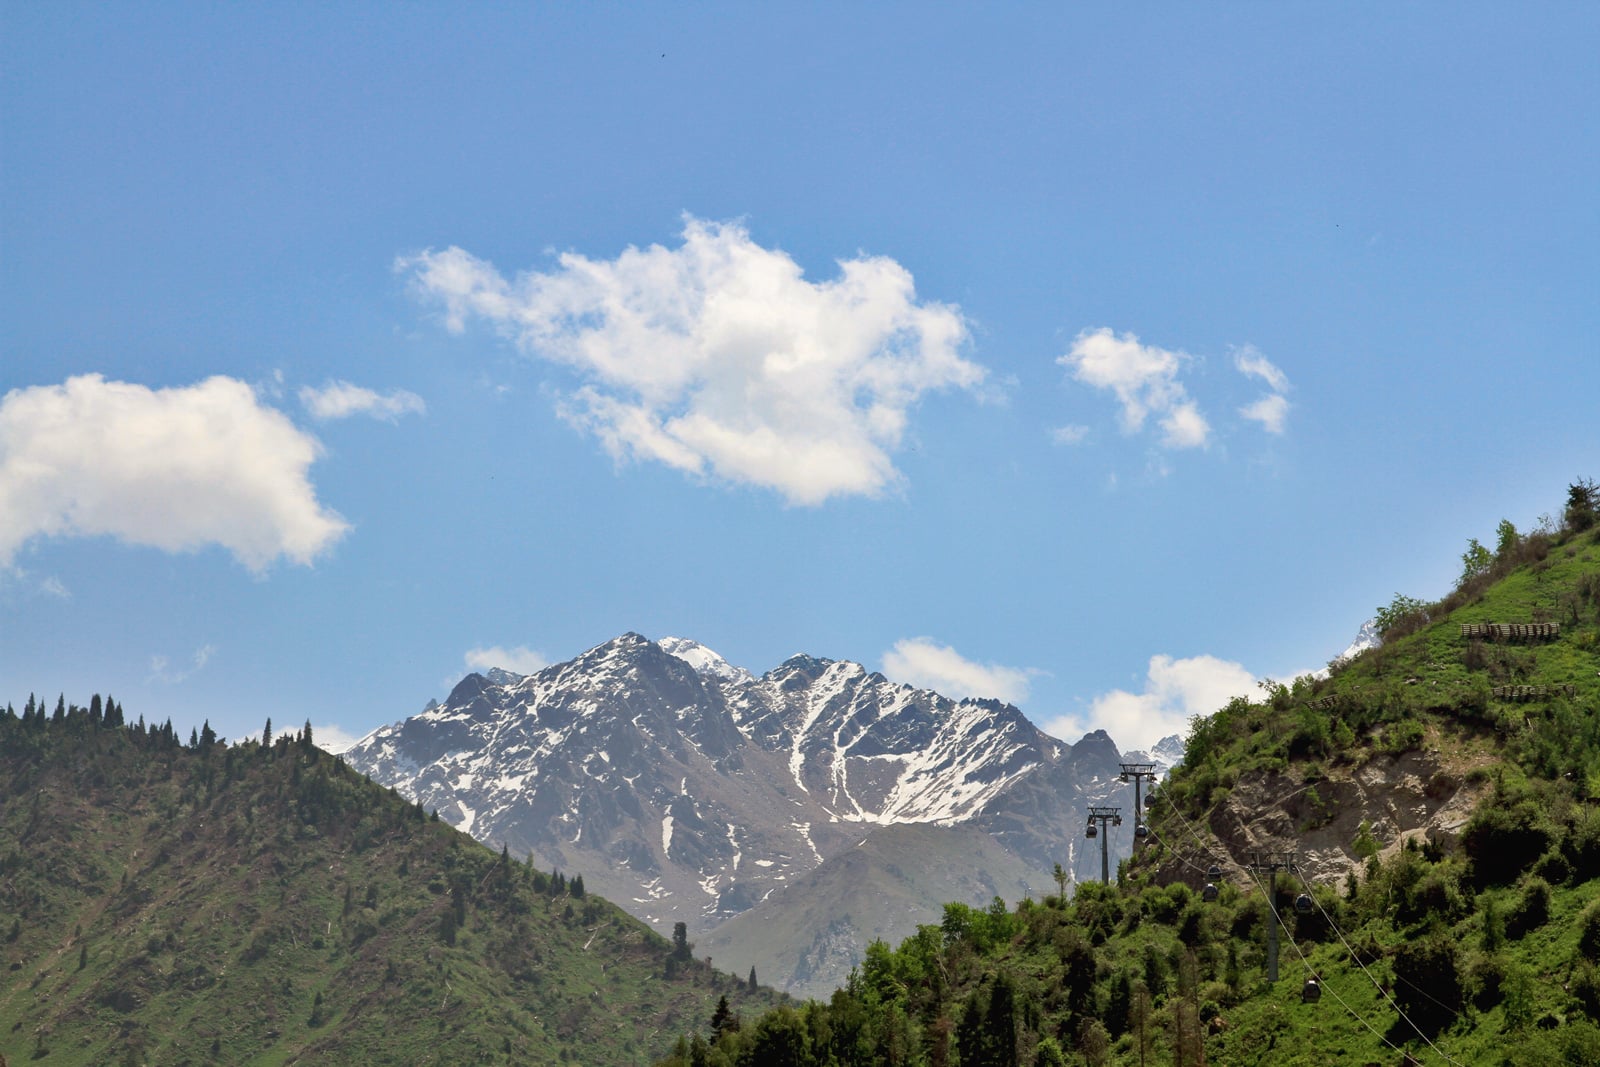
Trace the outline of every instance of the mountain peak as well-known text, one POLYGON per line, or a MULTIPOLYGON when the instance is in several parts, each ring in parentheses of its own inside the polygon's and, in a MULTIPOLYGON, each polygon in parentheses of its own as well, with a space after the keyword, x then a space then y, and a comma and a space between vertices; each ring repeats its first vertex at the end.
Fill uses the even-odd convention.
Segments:
POLYGON ((704 645, 689 639, 667 636, 656 642, 663 651, 686 662, 703 676, 734 682, 754 681, 754 677, 747 669, 730 664, 720 655, 704 645))

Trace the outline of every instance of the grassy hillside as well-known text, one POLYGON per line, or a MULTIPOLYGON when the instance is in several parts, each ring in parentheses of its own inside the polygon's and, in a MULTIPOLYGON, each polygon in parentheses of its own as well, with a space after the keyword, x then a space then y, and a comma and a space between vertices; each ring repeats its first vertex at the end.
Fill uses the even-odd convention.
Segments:
POLYGON ((689 1035, 662 1065, 815 1065, 1298 1064, 1600 1064, 1600 536, 1593 483, 1576 484, 1561 526, 1521 535, 1504 523, 1494 550, 1469 542, 1458 589, 1434 605, 1398 597, 1380 616, 1385 643, 1318 678, 1264 685, 1261 700, 1238 700, 1192 726, 1184 764, 1159 790, 1149 838, 1110 886, 1082 885, 1074 896, 978 911, 956 904, 897 948, 875 944, 847 987, 799 1009, 784 1007, 714 1040, 689 1035), (1322 856, 1316 880, 1299 860, 1301 840, 1342 821, 1352 831, 1322 856), (1269 929, 1279 935, 1279 980, 1268 981, 1269 929), (1489 622, 1523 629, 1480 630, 1489 622))
POLYGON ((301 735, 231 747, 198 736, 185 745, 166 727, 120 726, 121 709, 96 697, 90 707, 0 713, 0 1051, 11 1064, 648 1063, 684 1029, 706 1026, 723 994, 746 1013, 779 1001, 691 959, 619 909, 584 892, 581 879, 552 876, 490 851, 351 771, 301 735))

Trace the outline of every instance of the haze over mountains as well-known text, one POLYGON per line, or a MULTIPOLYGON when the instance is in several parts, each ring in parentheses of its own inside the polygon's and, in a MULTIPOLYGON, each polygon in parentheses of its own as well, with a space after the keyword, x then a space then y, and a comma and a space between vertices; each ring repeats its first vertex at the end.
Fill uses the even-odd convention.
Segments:
MULTIPOLYGON (((704 951, 732 969, 756 966, 763 980, 796 992, 825 992, 843 978, 872 938, 896 939, 937 918, 944 901, 987 902, 1055 891, 1053 868, 1059 862, 1073 880, 1099 877, 1100 855, 1082 836, 1083 809, 1092 803, 1132 804, 1118 774, 1122 754, 1103 731, 1070 745, 1043 734, 1017 708, 994 700, 956 700, 896 683, 851 662, 795 656, 759 678, 689 639, 652 641, 631 632, 530 676, 497 670, 467 676, 442 704, 371 734, 345 754, 351 764, 479 839, 544 866, 582 874, 588 886, 665 931, 684 921, 704 951)), ((1132 819, 1110 837, 1113 856, 1129 853, 1132 819)))

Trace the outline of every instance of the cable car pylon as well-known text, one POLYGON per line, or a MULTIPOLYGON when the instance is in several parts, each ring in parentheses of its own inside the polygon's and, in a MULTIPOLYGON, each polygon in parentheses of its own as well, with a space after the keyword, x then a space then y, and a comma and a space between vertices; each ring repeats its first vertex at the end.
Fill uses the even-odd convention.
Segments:
POLYGON ((1102 866, 1102 884, 1109 884, 1109 826, 1121 826, 1120 807, 1090 806, 1085 836, 1090 839, 1100 837, 1102 866))
POLYGON ((1150 833, 1143 819, 1143 804, 1141 796, 1141 786, 1145 780, 1150 780, 1152 792, 1157 774, 1155 763, 1134 763, 1122 762, 1121 767, 1120 780, 1126 782, 1133 781, 1135 794, 1134 814, 1135 828, 1134 835, 1136 844, 1150 833))

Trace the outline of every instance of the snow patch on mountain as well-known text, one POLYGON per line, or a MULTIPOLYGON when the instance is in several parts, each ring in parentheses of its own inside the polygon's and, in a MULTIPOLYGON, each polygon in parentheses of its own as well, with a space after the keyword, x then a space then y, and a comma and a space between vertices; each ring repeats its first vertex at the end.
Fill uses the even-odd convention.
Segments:
POLYGON ((754 677, 747 669, 729 664, 723 657, 707 647, 692 640, 675 637, 663 637, 656 643, 664 652, 686 662, 700 674, 725 681, 738 683, 754 681, 754 677))

